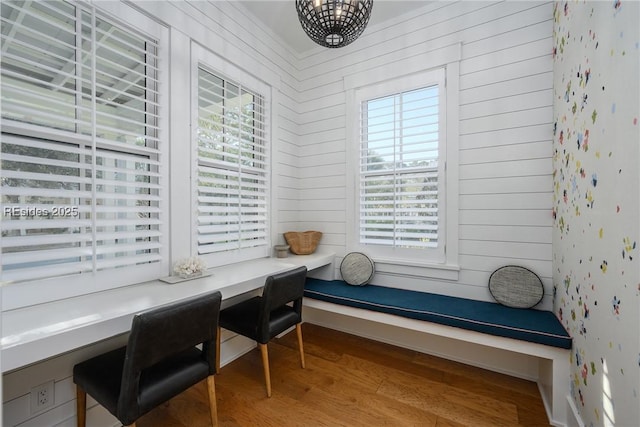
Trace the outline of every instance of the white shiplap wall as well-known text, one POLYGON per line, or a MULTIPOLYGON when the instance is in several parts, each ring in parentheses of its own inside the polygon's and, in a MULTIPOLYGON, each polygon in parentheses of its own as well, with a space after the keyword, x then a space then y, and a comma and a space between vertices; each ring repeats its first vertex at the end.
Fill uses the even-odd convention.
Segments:
POLYGON ((318 229, 324 233, 321 245, 342 255, 347 251, 348 204, 346 175, 348 144, 357 143, 347 139, 345 118, 347 107, 342 79, 377 73, 383 79, 439 65, 430 63, 430 52, 462 42, 462 59, 460 63, 459 184, 459 281, 453 282, 377 274, 374 283, 486 300, 491 300, 487 287, 488 276, 494 269, 507 264, 519 264, 530 268, 541 276, 545 285, 544 308, 551 308, 552 146, 552 4, 548 2, 462 2, 431 2, 415 13, 386 25, 368 28, 358 41, 342 49, 313 51, 301 60, 299 79, 299 168, 300 204, 295 229, 318 229), (390 73, 388 64, 398 65, 390 73))

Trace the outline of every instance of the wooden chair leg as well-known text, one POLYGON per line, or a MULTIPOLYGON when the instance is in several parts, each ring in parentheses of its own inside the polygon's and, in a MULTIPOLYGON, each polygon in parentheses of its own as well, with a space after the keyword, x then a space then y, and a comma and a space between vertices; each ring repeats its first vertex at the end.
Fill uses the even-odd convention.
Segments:
POLYGON ((213 427, 218 427, 217 411, 217 407, 215 385, 215 380, 213 375, 207 376, 207 385, 209 401, 210 410, 210 414, 213 427))
MULTIPOLYGON (((86 392, 80 387, 76 385, 77 409, 77 427, 86 427, 86 392)), ((133 422, 126 427, 136 427, 136 423, 133 422)), ((216 425, 213 426, 216 427, 216 425)))
POLYGON ((222 327, 218 326, 217 331, 216 352, 216 373, 219 374, 220 372, 220 360, 221 340, 221 328, 222 327))
POLYGON ((86 427, 86 393, 81 387, 76 385, 77 409, 77 427, 86 427))
POLYGON ((267 397, 271 397, 271 386, 270 375, 269 364, 268 351, 267 344, 258 344, 261 352, 265 379, 267 392, 267 397))
POLYGON ((301 323, 297 323, 299 324, 296 324, 296 330, 300 355, 301 365, 304 370, 305 367, 305 362, 303 345, 302 334, 301 323))

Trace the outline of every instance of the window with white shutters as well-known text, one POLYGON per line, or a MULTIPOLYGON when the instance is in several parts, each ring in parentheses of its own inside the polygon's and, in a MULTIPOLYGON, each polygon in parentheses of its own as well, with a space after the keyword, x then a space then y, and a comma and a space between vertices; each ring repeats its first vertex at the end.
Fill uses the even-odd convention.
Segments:
MULTIPOLYGON (((442 254, 444 250, 441 197, 444 165, 443 152, 443 119, 442 102, 444 86, 437 78, 433 83, 421 87, 360 99, 360 145, 358 237, 360 246, 374 254, 391 256, 418 250, 442 254)), ((421 259, 430 259, 428 254, 421 259)))
POLYGON ((33 2, 5 1, 1 5, 2 27, 2 141, 1 145, 2 269, 1 281, 25 281, 62 276, 92 274, 107 274, 113 287, 128 281, 158 277, 158 264, 163 260, 161 216, 162 192, 160 177, 158 40, 130 28, 87 4, 61 1, 33 2))
POLYGON ((264 96, 212 71, 203 64, 199 64, 197 72, 197 196, 197 250, 200 255, 213 254, 207 258, 208 264, 213 265, 265 256, 268 243, 268 209, 269 169, 266 130, 267 116, 264 96))

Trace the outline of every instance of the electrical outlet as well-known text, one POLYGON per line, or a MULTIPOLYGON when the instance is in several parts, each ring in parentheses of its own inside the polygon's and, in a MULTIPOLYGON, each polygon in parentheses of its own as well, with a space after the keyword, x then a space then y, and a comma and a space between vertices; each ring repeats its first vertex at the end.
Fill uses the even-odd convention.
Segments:
POLYGON ((55 381, 51 380, 47 382, 32 388, 30 393, 31 401, 31 413, 37 413, 49 408, 53 407, 54 401, 54 382, 55 381))

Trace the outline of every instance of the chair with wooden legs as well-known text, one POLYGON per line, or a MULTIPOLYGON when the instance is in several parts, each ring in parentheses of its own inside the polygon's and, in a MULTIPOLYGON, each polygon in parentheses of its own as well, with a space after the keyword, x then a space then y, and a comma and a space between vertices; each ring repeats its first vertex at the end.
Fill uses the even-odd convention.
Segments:
POLYGON ((97 356, 73 366, 73 378, 77 388, 77 426, 84 427, 86 422, 86 397, 87 393, 112 414, 125 426, 134 426, 138 418, 199 382, 207 379, 212 426, 217 426, 217 414, 214 375, 216 371, 218 322, 222 295, 217 291, 147 310, 134 316, 127 346, 97 356))
POLYGON ((267 345, 270 340, 295 325, 297 335, 301 365, 305 367, 304 355, 301 326, 302 318, 302 301, 307 271, 306 267, 300 267, 296 269, 268 277, 263 288, 262 296, 254 297, 222 310, 220 314, 220 326, 231 331, 257 341, 261 353, 267 393, 267 397, 271 397, 271 386, 268 351, 267 345))

